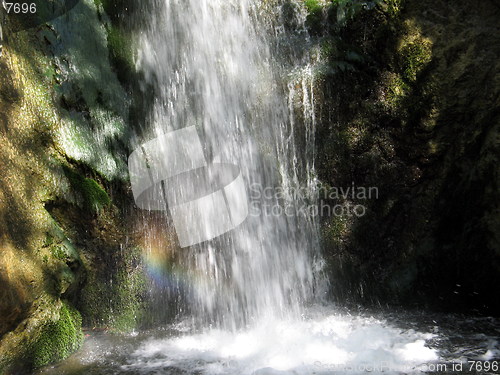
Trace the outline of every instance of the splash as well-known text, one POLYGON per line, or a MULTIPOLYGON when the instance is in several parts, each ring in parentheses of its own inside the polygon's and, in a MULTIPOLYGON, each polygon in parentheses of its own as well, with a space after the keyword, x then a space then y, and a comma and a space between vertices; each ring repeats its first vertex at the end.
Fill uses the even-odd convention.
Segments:
POLYGON ((379 374, 420 373, 439 359, 435 349, 428 348, 426 342, 437 335, 420 333, 412 330, 404 331, 388 324, 384 321, 371 317, 340 315, 315 315, 314 319, 288 320, 275 320, 271 317, 267 317, 248 328, 234 333, 218 329, 209 329, 199 334, 187 335, 164 339, 149 339, 142 342, 132 355, 127 364, 120 367, 124 372, 152 373, 165 368, 182 372, 206 374, 246 374, 250 375, 305 374, 356 374, 369 372, 379 374))

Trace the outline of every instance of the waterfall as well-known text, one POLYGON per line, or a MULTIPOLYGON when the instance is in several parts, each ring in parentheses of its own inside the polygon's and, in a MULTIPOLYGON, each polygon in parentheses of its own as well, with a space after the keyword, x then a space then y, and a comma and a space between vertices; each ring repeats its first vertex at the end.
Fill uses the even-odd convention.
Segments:
MULTIPOLYGON (((260 317, 269 316, 281 318, 300 315, 304 306, 316 297, 319 279, 318 230, 316 220, 306 208, 314 203, 316 191, 314 164, 314 118, 311 67, 307 64, 310 57, 279 38, 283 35, 282 5, 277 2, 252 0, 157 0, 149 10, 150 18, 139 41, 138 68, 144 73, 145 81, 155 89, 153 111, 137 138, 137 145, 165 134, 194 126, 201 141, 205 159, 211 163, 229 163, 239 167, 247 191, 249 214, 245 222, 229 233, 190 247, 175 250, 175 293, 184 292, 190 313, 198 323, 236 329, 260 317)), ((178 186, 181 195, 194 186, 178 186)), ((305 18, 298 11, 294 16, 299 24, 305 18)))
POLYGON ((137 70, 143 75, 144 102, 151 113, 133 131, 133 151, 128 160, 132 190, 138 210, 135 232, 143 250, 150 291, 149 308, 144 329, 129 335, 92 334, 75 359, 53 369, 52 373, 138 374, 273 375, 346 374, 372 372, 378 374, 420 374, 440 359, 436 346, 441 334, 435 326, 427 333, 429 327, 413 325, 411 317, 403 314, 395 327, 383 315, 344 310, 322 299, 325 289, 318 239, 320 190, 315 168, 315 142, 317 121, 315 112, 315 73, 321 64, 318 44, 308 34, 305 26, 306 12, 302 0, 151 0, 140 5, 142 18, 138 40, 137 70))

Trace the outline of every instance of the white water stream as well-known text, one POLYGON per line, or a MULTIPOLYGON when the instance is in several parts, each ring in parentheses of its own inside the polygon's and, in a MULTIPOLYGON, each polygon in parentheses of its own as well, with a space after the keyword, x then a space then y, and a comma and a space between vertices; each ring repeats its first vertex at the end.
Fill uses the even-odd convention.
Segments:
MULTIPOLYGON (((235 330, 262 316, 287 318, 300 316, 304 305, 314 300, 320 285, 319 276, 318 236, 316 222, 309 217, 276 213, 281 204, 296 207, 314 198, 314 118, 312 108, 312 87, 306 76, 300 75, 299 79, 282 75, 303 64, 305 57, 279 56, 271 51, 285 52, 274 47, 275 27, 280 5, 264 5, 252 0, 157 0, 151 18, 141 38, 138 67, 157 91, 152 120, 146 125, 143 137, 151 139, 166 133, 192 126, 196 127, 206 159, 210 162, 233 164, 240 169, 250 201, 244 195, 237 197, 240 205, 249 204, 249 215, 244 223, 226 235, 187 249, 176 260, 177 266, 185 270, 183 284, 187 286, 189 309, 198 321, 235 330), (307 119, 299 124, 294 117, 294 103, 299 97, 307 119), (300 202, 293 192, 303 188, 305 195, 300 202), (283 196, 276 196, 270 192, 278 188, 283 189, 283 196)), ((181 195, 189 193, 193 186, 178 186, 181 195)), ((212 217, 203 224, 209 226, 220 217, 212 217)))

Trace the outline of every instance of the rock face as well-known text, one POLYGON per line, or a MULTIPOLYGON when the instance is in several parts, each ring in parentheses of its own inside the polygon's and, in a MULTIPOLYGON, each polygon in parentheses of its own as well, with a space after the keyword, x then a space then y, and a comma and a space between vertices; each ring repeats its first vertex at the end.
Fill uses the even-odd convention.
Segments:
POLYGON ((324 219, 322 227, 325 252, 334 275, 334 295, 343 300, 426 304, 450 310, 461 309, 496 314, 500 312, 499 300, 492 297, 500 285, 500 191, 499 187, 500 63, 497 57, 500 52, 500 38, 497 30, 500 8, 496 1, 469 2, 426 1, 409 0, 405 1, 386 1, 352 13, 343 23, 338 19, 339 9, 324 10, 322 21, 325 25, 319 35, 329 60, 326 71, 317 90, 322 99, 318 108, 321 120, 318 137, 319 176, 326 186, 350 186, 377 187, 378 199, 340 199, 339 204, 363 204, 367 210, 363 217, 339 215, 324 219))
POLYGON ((11 20, 3 27, 4 37, 3 55, 0 59, 0 200, 0 373, 21 373, 65 358, 80 346, 82 339, 82 318, 84 326, 124 330, 134 327, 140 315, 139 298, 145 290, 139 263, 140 253, 134 244, 133 225, 128 218, 133 209, 127 183, 126 163, 130 98, 115 71, 114 62, 129 59, 130 46, 122 41, 117 26, 110 21, 100 1, 80 0, 71 11, 51 23, 17 32, 11 20), (113 287, 105 287, 112 279, 113 287))

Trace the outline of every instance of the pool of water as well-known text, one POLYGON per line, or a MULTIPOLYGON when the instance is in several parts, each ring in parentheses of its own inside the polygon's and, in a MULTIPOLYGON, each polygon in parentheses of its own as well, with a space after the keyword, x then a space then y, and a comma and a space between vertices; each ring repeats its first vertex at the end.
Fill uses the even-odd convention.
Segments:
POLYGON ((497 319, 485 317, 472 318, 459 315, 444 315, 421 312, 358 312, 340 311, 331 307, 312 308, 300 319, 277 320, 271 317, 264 318, 237 332, 231 332, 213 328, 194 331, 184 322, 154 330, 125 335, 117 335, 106 333, 88 333, 83 348, 63 363, 43 369, 38 374, 74 375, 79 374, 130 374, 139 375, 148 374, 251 375, 368 374, 420 374, 425 373, 500 374, 500 323, 497 319))

